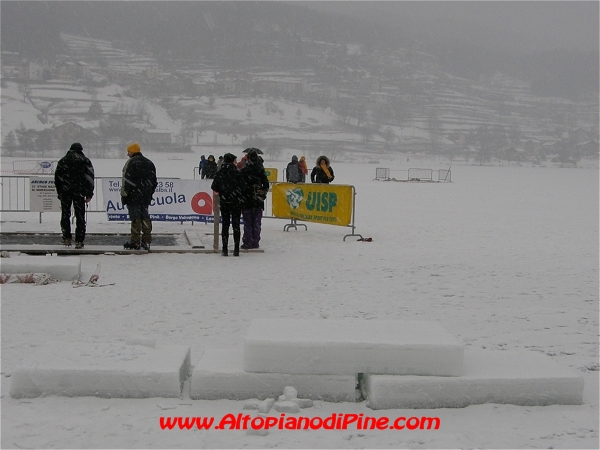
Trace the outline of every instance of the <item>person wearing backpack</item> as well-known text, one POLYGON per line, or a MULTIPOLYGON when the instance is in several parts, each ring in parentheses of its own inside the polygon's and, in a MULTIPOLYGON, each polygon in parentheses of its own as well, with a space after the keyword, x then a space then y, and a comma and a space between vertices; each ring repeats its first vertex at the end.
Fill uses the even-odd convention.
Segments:
POLYGON ((250 149, 247 154, 247 158, 246 165, 240 170, 248 187, 247 196, 242 211, 244 225, 244 229, 241 249, 258 249, 261 236, 262 218, 264 207, 264 201, 269 188, 269 182, 264 169, 261 159, 255 149, 250 149))
POLYGON ((302 170, 299 164, 297 156, 293 155, 290 163, 288 163, 286 170, 286 181, 290 183, 297 183, 302 182, 302 170))

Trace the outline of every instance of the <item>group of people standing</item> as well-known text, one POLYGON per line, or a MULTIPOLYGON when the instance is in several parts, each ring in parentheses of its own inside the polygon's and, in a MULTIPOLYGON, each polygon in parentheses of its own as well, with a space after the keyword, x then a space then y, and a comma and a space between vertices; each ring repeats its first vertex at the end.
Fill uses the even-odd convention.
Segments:
MULTIPOLYGON (((229 227, 233 228, 234 247, 233 255, 238 257, 241 249, 258 249, 261 237, 262 219, 269 182, 260 155, 261 151, 256 148, 248 148, 239 164, 236 155, 228 153, 216 160, 213 155, 201 158, 199 169, 202 179, 212 179, 211 189, 219 196, 222 225, 222 254, 228 257, 229 227), (244 223, 244 232, 240 246, 241 231, 240 226, 242 216, 244 223)), ((83 249, 86 234, 85 205, 90 202, 94 194, 94 169, 92 163, 83 153, 83 145, 74 142, 64 157, 58 162, 55 174, 55 186, 61 205, 61 219, 62 243, 67 246, 71 246, 72 238, 70 220, 71 206, 74 210, 76 220, 75 249, 83 249)), ((131 237, 124 245, 124 249, 150 249, 152 225, 148 209, 157 186, 156 168, 152 161, 143 155, 139 144, 134 142, 127 147, 128 159, 123 167, 120 192, 122 205, 127 207, 131 222, 131 237)), ((305 183, 308 173, 305 157, 298 159, 295 154, 286 169, 286 181, 293 183, 305 183)), ((327 156, 319 156, 310 176, 312 183, 330 183, 335 177, 327 156)))
POLYGON ((203 156, 202 154, 198 169, 201 179, 214 179, 216 172, 220 168, 223 161, 223 157, 221 155, 219 158, 219 162, 215 161, 215 157, 210 154, 207 160, 204 154, 203 156))
POLYGON ((228 256, 229 231, 230 224, 233 230, 234 246, 233 256, 239 256, 240 249, 258 249, 261 236, 262 218, 266 196, 269 189, 269 182, 265 172, 262 159, 259 155, 259 150, 255 148, 245 149, 245 164, 239 169, 236 155, 228 153, 223 156, 223 162, 220 168, 216 173, 210 188, 219 196, 220 209, 222 224, 222 256, 228 256), (244 230, 241 247, 240 242, 241 233, 240 219, 243 215, 244 230))
MULTIPOLYGON (((322 155, 317 158, 316 164, 311 173, 310 177, 312 183, 321 183, 328 184, 332 182, 334 178, 334 172, 330 165, 330 159, 322 155)), ((292 183, 305 183, 308 172, 305 157, 303 156, 298 160, 297 156, 293 154, 291 161, 286 168, 286 181, 292 183)))
MULTIPOLYGON (((90 160, 84 155, 82 143, 73 143, 65 156, 59 160, 55 172, 55 186, 61 205, 61 220, 62 244, 70 247, 72 243, 72 236, 70 219, 72 205, 76 220, 75 243, 75 249, 83 249, 86 232, 85 205, 91 201, 94 193, 94 169, 90 160)), ((148 210, 150 204, 157 185, 156 168, 152 161, 144 156, 138 143, 132 143, 127 148, 128 159, 123 167, 120 193, 122 205, 127 206, 131 222, 131 233, 130 238, 124 245, 125 249, 142 249, 149 250, 151 240, 152 224, 148 210)))

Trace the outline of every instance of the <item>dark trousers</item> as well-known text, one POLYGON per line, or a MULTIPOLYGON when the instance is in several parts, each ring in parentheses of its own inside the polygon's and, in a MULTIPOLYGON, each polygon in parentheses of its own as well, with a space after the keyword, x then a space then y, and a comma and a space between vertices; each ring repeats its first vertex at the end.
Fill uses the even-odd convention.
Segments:
POLYGON ((152 224, 148 210, 148 206, 136 204, 128 204, 127 206, 131 222, 131 242, 139 243, 141 241, 150 245, 151 241, 152 224))
POLYGON ((233 229, 233 234, 235 246, 238 247, 239 245, 241 232, 240 227, 241 209, 229 209, 225 207, 221 206, 220 210, 222 223, 222 235, 223 249, 226 249, 228 245, 229 231, 230 223, 233 229))
POLYGON ((242 211, 244 223, 244 232, 242 242, 242 248, 259 248, 259 245, 261 230, 263 209, 259 208, 253 208, 242 211))
POLYGON ((78 242, 84 242, 86 232, 85 211, 85 200, 82 196, 68 197, 63 195, 61 199, 61 219, 60 224, 63 238, 68 239, 72 239, 70 219, 71 213, 71 205, 73 205, 76 221, 76 225, 75 240, 78 242))

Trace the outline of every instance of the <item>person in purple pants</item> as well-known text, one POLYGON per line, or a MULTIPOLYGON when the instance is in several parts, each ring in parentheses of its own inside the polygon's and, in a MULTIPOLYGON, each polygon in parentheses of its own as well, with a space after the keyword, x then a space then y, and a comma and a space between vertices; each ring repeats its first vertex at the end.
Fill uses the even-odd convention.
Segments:
POLYGON ((241 170, 242 175, 250 189, 250 192, 242 209, 242 213, 244 225, 244 229, 241 249, 258 249, 261 236, 261 230, 262 216, 264 208, 264 201, 269 188, 269 183, 263 165, 256 149, 251 148, 247 151, 248 158, 246 164, 241 170))

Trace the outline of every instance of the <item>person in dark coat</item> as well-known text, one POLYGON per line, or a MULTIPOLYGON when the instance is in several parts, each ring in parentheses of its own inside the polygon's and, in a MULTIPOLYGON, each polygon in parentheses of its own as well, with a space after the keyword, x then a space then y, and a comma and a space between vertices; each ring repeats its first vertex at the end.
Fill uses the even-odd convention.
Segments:
POLYGON ((248 152, 247 161, 245 167, 240 170, 248 187, 248 194, 242 212, 244 223, 244 230, 241 249, 258 249, 261 236, 262 216, 264 208, 264 201, 269 188, 269 182, 265 172, 264 167, 257 152, 253 149, 248 152))
POLYGON ((137 250, 142 249, 149 250, 151 241, 152 224, 148 209, 157 186, 156 168, 152 161, 142 155, 139 143, 133 143, 127 147, 128 160, 123 167, 123 176, 121 186, 121 195, 122 205, 127 206, 131 222, 131 239, 124 244, 124 248, 137 250))
POLYGON ((202 170, 201 178, 204 179, 214 179, 216 173, 218 169, 217 162, 216 163, 215 158, 213 155, 209 155, 209 156, 202 170))
POLYGON ((224 154, 222 166, 217 172, 211 185, 211 189, 219 194, 220 206, 220 211, 222 223, 222 256, 228 256, 228 250, 229 228, 231 223, 233 229, 234 245, 234 256, 239 256, 240 240, 241 231, 240 228, 240 220, 242 207, 247 190, 247 186, 241 173, 236 166, 236 156, 230 153, 224 154))
POLYGON ((205 155, 201 155, 201 157, 198 168, 199 174, 201 177, 201 179, 204 179, 205 177, 202 173, 205 165, 206 163, 206 159, 205 155))
POLYGON ((311 183, 324 183, 328 184, 333 181, 334 177, 334 173, 332 168, 331 168, 329 159, 325 156, 319 156, 316 162, 316 166, 312 169, 311 176, 311 183))
POLYGON ((60 222, 63 245, 71 246, 72 237, 70 220, 72 204, 75 214, 76 221, 75 242, 75 248, 80 249, 84 247, 84 243, 86 231, 85 212, 85 205, 92 199, 94 192, 94 170, 91 161, 84 155, 82 145, 78 142, 72 144, 65 156, 59 160, 55 172, 55 186, 61 205, 61 218, 60 222))
POLYGON ((286 181, 290 183, 297 183, 302 182, 302 169, 299 163, 297 156, 293 154, 291 161, 286 168, 286 181))

